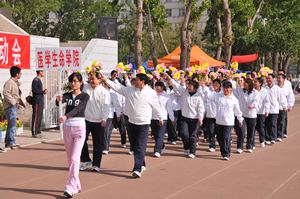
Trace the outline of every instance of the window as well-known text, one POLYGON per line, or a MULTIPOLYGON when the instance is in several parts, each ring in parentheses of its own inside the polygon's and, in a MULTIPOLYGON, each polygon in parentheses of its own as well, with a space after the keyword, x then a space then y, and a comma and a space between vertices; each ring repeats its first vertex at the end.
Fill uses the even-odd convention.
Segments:
POLYGON ((166 11, 167 17, 171 17, 172 15, 172 9, 166 9, 166 11))
POLYGON ((185 9, 181 8, 179 10, 179 16, 184 16, 185 14, 185 9))

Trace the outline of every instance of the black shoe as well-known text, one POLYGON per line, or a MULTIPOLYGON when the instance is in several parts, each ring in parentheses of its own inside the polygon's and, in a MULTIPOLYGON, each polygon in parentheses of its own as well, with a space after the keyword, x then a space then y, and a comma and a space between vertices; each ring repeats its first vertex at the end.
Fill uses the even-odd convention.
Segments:
POLYGON ((74 195, 67 190, 65 190, 63 194, 66 198, 72 198, 73 196, 74 195))
POLYGON ((5 144, 5 148, 9 148, 13 149, 21 146, 18 144, 5 144))

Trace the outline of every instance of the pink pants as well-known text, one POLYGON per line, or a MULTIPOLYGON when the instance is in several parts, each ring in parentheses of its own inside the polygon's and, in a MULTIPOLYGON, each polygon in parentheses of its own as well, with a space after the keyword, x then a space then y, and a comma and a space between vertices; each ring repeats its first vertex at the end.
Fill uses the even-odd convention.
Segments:
POLYGON ((86 134, 86 130, 85 126, 65 126, 65 124, 63 129, 64 135, 64 142, 67 155, 69 168, 69 172, 67 181, 66 186, 66 190, 67 190, 75 194, 81 191, 81 186, 79 178, 80 158, 81 152, 85 139, 86 134))

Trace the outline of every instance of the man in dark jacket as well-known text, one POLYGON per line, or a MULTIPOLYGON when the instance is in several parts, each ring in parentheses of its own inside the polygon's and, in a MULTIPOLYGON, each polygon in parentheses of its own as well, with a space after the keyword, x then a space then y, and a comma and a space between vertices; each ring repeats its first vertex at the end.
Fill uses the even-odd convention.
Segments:
POLYGON ((33 103, 32 106, 33 110, 32 115, 32 127, 31 125, 32 137, 34 137, 41 138, 42 134, 41 133, 41 125, 43 116, 44 100, 44 96, 47 92, 47 89, 43 89, 42 79, 44 76, 44 72, 42 71, 37 71, 37 76, 33 79, 32 84, 33 103))

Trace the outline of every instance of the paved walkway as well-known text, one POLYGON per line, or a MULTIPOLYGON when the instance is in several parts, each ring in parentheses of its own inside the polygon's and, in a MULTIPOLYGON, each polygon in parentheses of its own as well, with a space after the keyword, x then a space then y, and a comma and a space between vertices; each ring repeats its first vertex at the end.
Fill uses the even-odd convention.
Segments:
MULTIPOLYGON (((266 199, 270 198, 279 199, 283 198, 294 199, 300 199, 300 160, 299 156, 300 146, 300 130, 299 126, 300 116, 300 104, 298 100, 294 111, 289 116, 288 138, 282 142, 262 149, 258 145, 253 153, 233 154, 229 162, 220 160, 219 151, 212 153, 207 152, 207 143, 200 142, 197 152, 197 156, 194 160, 183 157, 182 144, 174 145, 167 145, 167 152, 160 158, 152 158, 153 140, 149 138, 146 161, 147 169, 140 180, 130 178, 133 161, 133 157, 127 154, 128 150, 120 147, 120 138, 117 133, 113 133, 111 151, 108 156, 103 156, 101 173, 95 173, 88 171, 80 173, 81 182, 83 187, 83 192, 77 195, 76 198, 89 199, 93 198, 114 199, 127 199, 178 198, 235 199, 266 199)), ((19 149, 11 150, 6 153, 0 154, 0 198, 21 199, 61 198, 68 171, 65 152, 62 141, 51 141, 60 137, 58 131, 47 132, 44 139, 31 138, 28 132, 21 136, 17 137, 17 141, 23 146, 19 149), (43 143, 34 144, 43 141, 43 143)), ((235 152, 235 141, 231 149, 235 152)))

